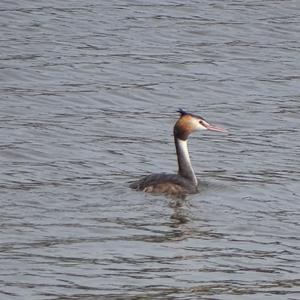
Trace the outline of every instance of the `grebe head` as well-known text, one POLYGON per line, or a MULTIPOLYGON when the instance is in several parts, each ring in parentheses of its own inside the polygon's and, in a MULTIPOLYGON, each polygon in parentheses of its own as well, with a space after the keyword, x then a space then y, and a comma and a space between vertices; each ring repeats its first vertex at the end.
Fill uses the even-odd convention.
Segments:
POLYGON ((227 130, 223 128, 210 124, 203 118, 200 116, 183 111, 185 110, 179 109, 178 112, 180 113, 180 117, 176 123, 174 127, 174 136, 182 140, 187 140, 188 136, 193 132, 199 130, 207 130, 223 132, 227 132, 227 130))

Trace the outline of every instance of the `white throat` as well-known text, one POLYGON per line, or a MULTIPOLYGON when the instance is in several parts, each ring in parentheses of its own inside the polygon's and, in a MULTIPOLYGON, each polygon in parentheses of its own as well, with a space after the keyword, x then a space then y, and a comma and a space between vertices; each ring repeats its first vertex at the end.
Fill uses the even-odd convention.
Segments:
POLYGON ((187 143, 187 140, 182 140, 178 138, 175 138, 176 149, 178 162, 178 166, 179 168, 178 173, 182 176, 192 181, 194 185, 198 185, 198 182, 191 164, 187 143))

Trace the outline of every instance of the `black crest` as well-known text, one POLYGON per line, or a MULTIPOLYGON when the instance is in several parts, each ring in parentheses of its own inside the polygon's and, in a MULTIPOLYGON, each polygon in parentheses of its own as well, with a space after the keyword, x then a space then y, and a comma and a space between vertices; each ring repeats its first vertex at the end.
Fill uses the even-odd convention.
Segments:
POLYGON ((190 114, 188 113, 182 109, 180 108, 176 111, 179 112, 181 115, 182 116, 190 114))
POLYGON ((190 113, 187 112, 180 108, 180 109, 177 110, 177 113, 178 111, 181 115, 181 117, 187 115, 189 115, 193 117, 201 119, 205 121, 205 119, 198 115, 197 115, 190 113))

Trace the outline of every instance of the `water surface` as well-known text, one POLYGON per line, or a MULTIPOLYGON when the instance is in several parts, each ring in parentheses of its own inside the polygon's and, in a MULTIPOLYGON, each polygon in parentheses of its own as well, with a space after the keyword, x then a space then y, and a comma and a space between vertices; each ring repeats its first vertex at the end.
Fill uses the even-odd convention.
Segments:
POLYGON ((0 162, 1 214, 0 237, 1 244, 0 299, 211 299, 258 299, 300 299, 299 175, 300 43, 300 1, 191 1, 54 1, 25 1, 3 1, 0 10, 0 162), (193 135, 189 144, 194 167, 201 183, 201 192, 182 201, 130 191, 128 182, 151 172, 176 172, 176 162, 172 131, 179 107, 201 115, 210 121, 228 128, 230 133, 201 133, 193 135))

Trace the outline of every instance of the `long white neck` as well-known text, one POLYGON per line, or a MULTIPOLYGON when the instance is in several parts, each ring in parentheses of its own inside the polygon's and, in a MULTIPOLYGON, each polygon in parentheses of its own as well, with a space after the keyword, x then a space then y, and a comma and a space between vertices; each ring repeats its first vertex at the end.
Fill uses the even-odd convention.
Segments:
POLYGON ((197 186, 198 182, 191 164, 191 162, 188 150, 187 144, 187 140, 182 140, 176 137, 175 138, 175 143, 177 156, 178 164, 178 174, 188 179, 193 182, 194 185, 197 186))

